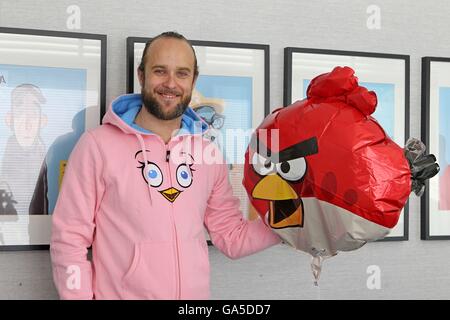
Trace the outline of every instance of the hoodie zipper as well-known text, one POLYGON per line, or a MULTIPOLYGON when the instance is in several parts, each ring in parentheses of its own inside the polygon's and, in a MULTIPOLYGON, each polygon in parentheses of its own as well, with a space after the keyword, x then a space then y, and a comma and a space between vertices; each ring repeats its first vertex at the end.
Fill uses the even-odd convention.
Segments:
MULTIPOLYGON (((175 221, 175 217, 174 212, 173 203, 170 204, 171 208, 171 217, 173 229, 174 238, 175 242, 175 254, 176 276, 176 299, 179 300, 181 299, 181 292, 180 288, 181 284, 180 263, 179 261, 180 259, 177 230, 175 221)), ((170 186, 173 187, 172 181, 172 177, 170 167, 170 151, 169 146, 170 140, 169 142, 166 146, 165 144, 166 152, 166 163, 170 181, 170 186)))

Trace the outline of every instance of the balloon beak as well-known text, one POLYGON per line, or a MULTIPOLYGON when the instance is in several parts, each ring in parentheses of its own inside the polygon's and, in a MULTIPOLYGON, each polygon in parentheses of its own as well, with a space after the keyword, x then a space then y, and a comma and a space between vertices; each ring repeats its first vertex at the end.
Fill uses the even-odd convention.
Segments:
POLYGON ((278 229, 290 227, 303 227, 303 205, 302 201, 298 196, 294 189, 284 180, 277 175, 269 175, 260 180, 255 187, 252 193, 254 199, 269 200, 269 225, 273 228, 278 229))
POLYGON ((253 198, 257 199, 270 200, 278 200, 297 199, 298 195, 287 182, 277 175, 268 175, 259 181, 255 187, 252 193, 253 198))

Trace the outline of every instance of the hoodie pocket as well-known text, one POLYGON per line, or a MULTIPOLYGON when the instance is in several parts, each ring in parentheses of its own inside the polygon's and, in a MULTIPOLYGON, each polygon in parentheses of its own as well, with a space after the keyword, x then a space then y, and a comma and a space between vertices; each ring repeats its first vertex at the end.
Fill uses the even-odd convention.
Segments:
POLYGON ((135 245, 133 259, 129 268, 122 280, 123 298, 128 299, 173 299, 175 296, 175 281, 176 273, 173 254, 173 247, 172 243, 140 243, 135 245))
POLYGON ((207 244, 205 240, 201 240, 195 239, 196 240, 184 241, 180 244, 180 264, 181 286, 181 299, 208 299, 210 295, 210 269, 207 244))

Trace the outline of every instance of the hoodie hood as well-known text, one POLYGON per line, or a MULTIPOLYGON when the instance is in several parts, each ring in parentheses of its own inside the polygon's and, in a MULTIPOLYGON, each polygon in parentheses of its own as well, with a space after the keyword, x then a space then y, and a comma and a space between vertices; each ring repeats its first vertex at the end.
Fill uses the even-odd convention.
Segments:
MULTIPOLYGON (((102 123, 105 124, 111 124, 117 127, 127 134, 153 134, 152 132, 138 126, 134 121, 135 118, 142 106, 142 99, 141 94, 127 94, 119 97, 112 102, 110 107, 104 117, 102 123)), ((185 135, 189 134, 194 135, 199 134, 203 134, 208 130, 208 126, 189 106, 182 116, 180 130, 177 135, 185 134, 185 135)))

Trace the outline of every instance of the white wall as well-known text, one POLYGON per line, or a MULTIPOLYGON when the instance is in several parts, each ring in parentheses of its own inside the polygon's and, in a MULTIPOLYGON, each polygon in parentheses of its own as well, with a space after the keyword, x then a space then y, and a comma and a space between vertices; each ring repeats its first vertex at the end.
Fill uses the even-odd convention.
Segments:
MULTIPOLYGON (((271 44, 270 104, 272 109, 282 105, 283 81, 283 50, 286 46, 407 54, 411 56, 411 77, 410 118, 411 136, 420 137, 421 56, 450 56, 450 4, 446 1, 367 0, 327 1, 279 0, 240 1, 236 0, 200 1, 138 0, 125 2, 117 0, 78 1, 54 0, 43 1, 23 0, 1 0, 0 5, 0 26, 66 31, 67 7, 75 3, 81 10, 81 28, 78 32, 108 34, 107 102, 125 92, 125 39, 129 36, 153 36, 168 30, 176 30, 190 39, 271 44), (370 30, 366 28, 367 8, 371 3, 381 7, 381 30, 370 30)), ((230 261, 211 247, 213 298, 310 299, 362 299, 379 298, 450 299, 450 241, 420 241, 420 201, 411 195, 410 206, 410 241, 372 243, 354 252, 342 253, 325 262, 319 290, 312 286, 308 257, 285 246, 277 246, 256 255, 236 261, 230 261), (365 284, 369 275, 365 272, 370 265, 378 265, 381 271, 381 290, 369 290, 365 284)), ((29 252, 0 252, 0 299, 51 299, 57 297, 52 281, 49 254, 45 251, 29 252)))

